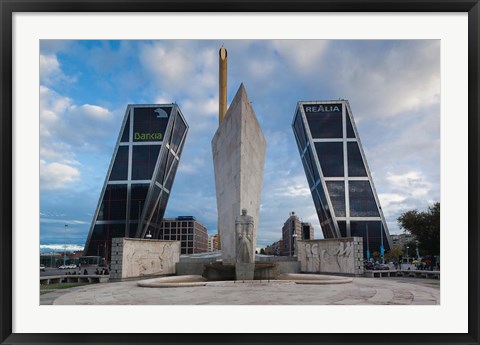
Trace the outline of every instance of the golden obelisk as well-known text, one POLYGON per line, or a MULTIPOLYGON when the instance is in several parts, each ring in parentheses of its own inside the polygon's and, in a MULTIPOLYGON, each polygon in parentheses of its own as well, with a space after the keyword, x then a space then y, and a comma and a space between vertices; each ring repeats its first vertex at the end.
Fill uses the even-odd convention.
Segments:
POLYGON ((219 124, 221 123, 227 111, 227 50, 222 46, 219 51, 219 124))
MULTIPOLYGON (((219 51, 219 125, 224 118, 227 111, 227 53, 227 49, 222 46, 219 51)), ((217 230, 217 237, 218 249, 221 250, 221 242, 219 222, 218 221, 217 230)))

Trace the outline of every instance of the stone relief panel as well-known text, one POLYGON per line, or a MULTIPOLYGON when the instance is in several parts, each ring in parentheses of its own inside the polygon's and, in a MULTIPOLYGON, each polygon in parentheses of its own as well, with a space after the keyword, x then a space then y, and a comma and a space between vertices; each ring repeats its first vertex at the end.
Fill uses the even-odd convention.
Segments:
MULTIPOLYGON (((301 271, 313 273, 335 273, 356 274, 356 257, 355 252, 358 251, 358 241, 354 241, 354 238, 346 238, 342 239, 332 239, 320 240, 298 241, 298 258, 301 263, 301 271)), ((360 247, 360 253, 363 251, 360 247)))
POLYGON ((152 275, 175 274, 175 264, 179 261, 180 251, 180 241, 174 241, 142 240, 136 239, 124 239, 122 270, 122 278, 137 277, 147 275, 152 275))

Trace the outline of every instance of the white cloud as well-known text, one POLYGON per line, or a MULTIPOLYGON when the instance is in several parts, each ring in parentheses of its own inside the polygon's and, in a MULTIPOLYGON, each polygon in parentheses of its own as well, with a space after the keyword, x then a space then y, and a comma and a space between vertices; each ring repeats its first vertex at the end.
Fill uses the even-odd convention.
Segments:
POLYGON ((71 166, 64 164, 55 162, 51 163, 47 163, 41 159, 40 164, 40 188, 48 190, 55 189, 60 189, 65 187, 79 180, 80 176, 79 170, 71 166))
POLYGON ((81 165, 77 160, 71 158, 73 154, 69 152, 70 146, 60 142, 55 144, 55 147, 47 146, 40 146, 40 158, 46 161, 55 161, 63 163, 70 165, 81 165))
POLYGON ((389 223, 388 220, 391 219, 391 223, 394 225, 393 228, 399 227, 393 220, 400 214, 405 211, 409 209, 411 201, 408 196, 394 193, 379 193, 378 196, 380 200, 380 204, 385 217, 387 218, 387 223, 389 223))
POLYGON ((140 58, 147 68, 156 74, 157 82, 166 83, 175 83, 181 80, 185 80, 194 70, 194 63, 192 55, 186 47, 178 47, 171 49, 167 46, 159 43, 157 44, 153 44, 144 46, 140 53, 140 58))
POLYGON ((428 43, 422 42, 410 42, 406 45, 378 50, 359 59, 358 56, 359 52, 355 50, 343 49, 338 50, 334 58, 338 63, 331 63, 339 68, 334 68, 334 75, 330 78, 332 83, 335 83, 340 96, 352 100, 354 111, 358 118, 369 116, 379 117, 396 115, 403 112, 414 111, 440 103, 440 41, 429 41, 428 43))
POLYGON ((269 78, 274 74, 276 67, 275 62, 273 61, 266 61, 263 59, 256 58, 258 59, 253 59, 248 61, 247 69, 248 69, 250 75, 254 76, 256 80, 257 79, 262 79, 269 78))
POLYGON ((218 97, 210 98, 202 100, 195 100, 187 99, 182 102, 182 110, 186 113, 204 116, 214 117, 218 115, 218 97))
POLYGON ((154 101, 155 104, 171 104, 172 102, 172 98, 166 93, 162 93, 162 95, 156 97, 154 101))
POLYGON ((289 185, 287 186, 283 186, 273 191, 276 196, 283 197, 291 197, 295 198, 300 196, 301 197, 307 196, 311 195, 309 188, 304 185, 289 185))
POLYGON ((109 121, 113 119, 113 114, 109 110, 102 107, 96 105, 84 104, 85 105, 77 106, 73 105, 70 109, 70 116, 83 117, 87 118, 86 121, 88 121, 88 118, 92 120, 109 121))
POLYGON ((205 159, 197 157, 190 160, 182 159, 178 167, 177 174, 180 173, 184 174, 193 175, 204 172, 205 163, 205 159))
POLYGON ((75 77, 70 77, 64 74, 60 66, 60 64, 55 54, 50 54, 46 55, 44 54, 40 54, 40 80, 42 84, 50 86, 56 84, 63 82, 71 82, 75 81, 75 77))
POLYGON ((211 47, 200 47, 194 44, 174 44, 163 42, 153 42, 155 43, 141 45, 139 56, 142 66, 151 77, 152 83, 161 94, 154 97, 158 103, 165 103, 178 102, 187 119, 192 116, 194 122, 200 122, 194 117, 198 116, 213 117, 218 114, 218 71, 216 50, 211 47))
POLYGON ((378 195, 379 199, 380 199, 381 203, 384 207, 387 207, 392 204, 397 203, 403 202, 406 198, 405 196, 399 194, 391 193, 383 193, 378 195))
MULTIPOLYGON (((275 40, 270 43, 271 45, 287 63, 290 69, 303 73, 309 73, 313 70, 317 70, 319 65, 322 64, 323 58, 327 52, 329 44, 328 40, 275 40)), ((266 64, 268 67, 268 62, 266 64)))
POLYGON ((58 123, 59 119, 59 115, 66 111, 71 105, 72 101, 69 97, 63 97, 54 91, 45 86, 40 85, 40 135, 44 137, 52 136, 52 127, 58 123))
POLYGON ((61 159, 62 162, 75 163, 75 154, 83 150, 91 150, 95 144, 98 145, 95 149, 96 151, 100 147, 105 147, 108 143, 104 140, 112 135, 116 136, 121 123, 121 117, 120 112, 112 112, 108 109, 97 105, 88 104, 76 105, 73 100, 58 93, 45 86, 40 86, 40 123, 41 157, 46 160, 53 159, 61 159), (111 128, 115 128, 114 132, 111 128))
POLYGON ((406 173, 402 174, 387 173, 386 179, 390 182, 392 188, 401 191, 406 194, 411 196, 416 197, 426 196, 429 192, 431 188, 431 183, 424 178, 420 172, 416 171, 411 171, 406 173))

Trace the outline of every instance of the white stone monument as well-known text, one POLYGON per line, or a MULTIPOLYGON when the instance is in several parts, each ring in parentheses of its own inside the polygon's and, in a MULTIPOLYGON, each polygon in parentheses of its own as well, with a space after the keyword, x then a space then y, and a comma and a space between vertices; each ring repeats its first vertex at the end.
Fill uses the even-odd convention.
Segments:
MULTIPOLYGON (((260 196, 263 178, 266 142, 259 124, 246 92, 245 87, 241 84, 236 94, 218 128, 212 140, 212 148, 214 167, 219 229, 223 264, 234 264, 236 260, 236 238, 235 225, 236 217, 241 214, 241 209, 247 209, 249 214, 253 219, 252 247, 256 248, 257 231, 259 222, 260 196)), ((255 263, 255 250, 251 254, 251 262, 255 263)))
POLYGON ((319 240, 299 240, 297 243, 298 259, 301 263, 301 272, 308 273, 329 273, 353 275, 359 276, 363 274, 363 239, 360 237, 350 237, 348 238, 327 239, 319 240))
POLYGON ((112 245, 111 268, 110 278, 115 279, 122 279, 145 276, 166 275, 171 275, 176 273, 176 263, 179 262, 180 250, 180 241, 173 241, 153 240, 130 238, 112 238, 112 245))

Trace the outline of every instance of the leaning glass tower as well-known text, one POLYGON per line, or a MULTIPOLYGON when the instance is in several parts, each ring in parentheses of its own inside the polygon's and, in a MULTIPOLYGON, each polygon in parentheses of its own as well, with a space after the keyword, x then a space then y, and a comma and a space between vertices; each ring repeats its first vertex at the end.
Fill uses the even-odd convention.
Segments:
POLYGON ((329 101, 298 102, 292 125, 302 161, 322 230, 324 238, 356 237, 363 237, 364 249, 368 257, 370 253, 388 250, 392 247, 391 240, 385 220, 355 124, 349 102, 345 100, 329 101))
POLYGON ((84 255, 91 256, 101 256, 110 259, 111 245, 111 239, 117 237, 145 238, 146 233, 150 233, 153 238, 157 238, 160 231, 160 224, 163 218, 182 150, 188 130, 188 126, 177 104, 128 105, 99 200, 85 245, 84 255))

